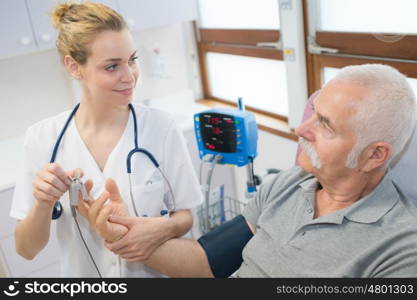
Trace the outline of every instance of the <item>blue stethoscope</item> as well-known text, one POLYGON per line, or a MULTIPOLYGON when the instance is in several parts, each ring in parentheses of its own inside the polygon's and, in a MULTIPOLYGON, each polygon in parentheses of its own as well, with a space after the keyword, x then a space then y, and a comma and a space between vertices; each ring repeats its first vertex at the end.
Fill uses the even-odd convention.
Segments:
MULTIPOLYGON (((141 153, 145 155, 152 163, 156 169, 160 172, 168 187, 170 192, 170 199, 165 201, 165 203, 168 209, 159 211, 161 215, 165 215, 171 212, 175 211, 175 199, 172 188, 164 173, 161 169, 158 162, 155 158, 150 152, 143 148, 139 148, 138 143, 138 135, 136 114, 133 105, 129 103, 129 108, 132 113, 133 117, 134 125, 134 148, 128 153, 126 161, 127 168, 127 172, 129 176, 129 182, 130 194, 132 205, 134 209, 136 216, 139 216, 134 200, 132 191, 131 168, 131 160, 133 155, 137 153, 141 153)), ((80 105, 79 102, 74 108, 67 120, 54 146, 52 155, 49 163, 54 163, 55 161, 60 143, 66 131, 71 120, 72 120, 80 105)), ((52 219, 58 219, 62 215, 63 209, 62 204, 58 200, 54 206, 52 215, 52 219)))

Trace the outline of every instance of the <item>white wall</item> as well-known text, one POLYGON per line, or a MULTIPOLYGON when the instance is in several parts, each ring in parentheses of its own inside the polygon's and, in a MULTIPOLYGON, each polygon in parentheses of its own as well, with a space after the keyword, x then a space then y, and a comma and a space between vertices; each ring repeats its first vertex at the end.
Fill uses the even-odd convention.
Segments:
POLYGON ((23 135, 27 127, 31 124, 39 120, 48 116, 53 115, 68 108, 72 105, 71 100, 73 96, 70 86, 63 69, 60 64, 58 56, 55 50, 41 52, 0 60, 0 140, 11 138, 17 135, 23 135))
POLYGON ((258 157, 256 161, 255 168, 255 173, 260 173, 267 168, 277 168, 283 170, 287 169, 295 165, 295 156, 297 148, 297 142, 269 133, 270 132, 261 131, 259 135, 259 140, 258 157))
POLYGON ((139 101, 161 97, 176 93, 186 89, 192 89, 192 83, 189 70, 192 64, 191 55, 194 51, 188 42, 192 37, 190 32, 186 31, 189 23, 184 23, 166 27, 154 28, 149 30, 136 32, 134 35, 138 48, 140 71, 140 81, 136 94, 139 101), (157 55, 152 51, 157 48, 160 49, 160 54, 157 55))

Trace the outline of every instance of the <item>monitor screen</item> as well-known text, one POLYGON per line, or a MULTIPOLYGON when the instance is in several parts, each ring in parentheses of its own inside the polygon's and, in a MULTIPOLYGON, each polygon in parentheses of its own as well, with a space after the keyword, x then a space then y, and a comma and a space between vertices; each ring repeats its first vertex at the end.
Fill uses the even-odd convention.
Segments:
POLYGON ((216 113, 200 113, 201 133, 203 142, 205 148, 217 152, 232 153, 236 152, 236 146, 237 142, 236 137, 236 128, 235 121, 234 117, 229 115, 216 113))

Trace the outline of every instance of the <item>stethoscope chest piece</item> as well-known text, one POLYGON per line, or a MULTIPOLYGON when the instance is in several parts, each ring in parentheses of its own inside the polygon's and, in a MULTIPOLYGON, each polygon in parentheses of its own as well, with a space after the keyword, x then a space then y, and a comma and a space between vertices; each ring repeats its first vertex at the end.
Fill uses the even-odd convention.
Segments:
POLYGON ((63 210, 62 205, 59 201, 57 201, 54 206, 52 215, 52 219, 54 220, 58 219, 61 215, 63 210))

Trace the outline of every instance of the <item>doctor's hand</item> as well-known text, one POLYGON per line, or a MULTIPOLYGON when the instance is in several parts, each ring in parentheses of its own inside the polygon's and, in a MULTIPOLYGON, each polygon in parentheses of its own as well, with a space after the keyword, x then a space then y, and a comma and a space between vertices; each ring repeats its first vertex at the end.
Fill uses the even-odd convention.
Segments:
POLYGON ((105 244, 106 248, 130 262, 147 260, 150 256, 159 246, 170 238, 168 234, 172 226, 170 218, 158 217, 122 217, 113 215, 109 217, 111 222, 126 226, 129 230, 127 234, 118 241, 111 243, 106 242, 105 244))
POLYGON ((94 183, 90 180, 86 180, 85 185, 86 189, 89 195, 90 200, 86 201, 82 199, 81 195, 79 195, 79 204, 77 208, 78 212, 89 221, 90 227, 94 229, 96 233, 102 237, 105 241, 113 242, 118 240, 127 233, 128 229, 126 226, 109 222, 108 217, 109 215, 128 216, 128 210, 121 197, 116 182, 110 178, 106 180, 105 191, 100 195, 98 199, 94 200, 91 191, 94 183))
POLYGON ((54 206, 55 202, 59 200, 65 192, 67 192, 71 183, 69 176, 73 176, 77 172, 82 175, 83 173, 81 169, 75 169, 66 173, 59 164, 55 163, 50 163, 43 168, 36 172, 35 178, 32 183, 33 187, 33 195, 38 203, 45 204, 51 208, 54 206))

